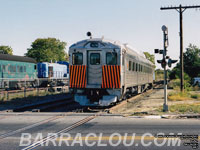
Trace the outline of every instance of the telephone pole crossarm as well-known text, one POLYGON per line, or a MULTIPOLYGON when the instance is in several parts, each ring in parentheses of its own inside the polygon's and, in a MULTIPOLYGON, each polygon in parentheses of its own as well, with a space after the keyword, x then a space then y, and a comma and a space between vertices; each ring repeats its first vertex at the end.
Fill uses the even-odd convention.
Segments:
POLYGON ((160 10, 170 10, 174 9, 178 11, 179 12, 180 24, 180 35, 179 33, 180 37, 180 71, 181 69, 180 73, 180 77, 181 81, 180 86, 180 90, 183 91, 184 89, 184 67, 183 62, 184 64, 183 57, 183 27, 182 23, 183 17, 183 12, 187 9, 196 8, 200 8, 200 5, 188 6, 184 6, 180 5, 176 7, 161 7, 160 10))
POLYGON ((160 10, 164 10, 175 9, 179 9, 180 7, 181 6, 181 7, 183 9, 198 8, 200 8, 200 5, 190 6, 182 6, 180 5, 180 6, 173 7, 161 7, 160 10))

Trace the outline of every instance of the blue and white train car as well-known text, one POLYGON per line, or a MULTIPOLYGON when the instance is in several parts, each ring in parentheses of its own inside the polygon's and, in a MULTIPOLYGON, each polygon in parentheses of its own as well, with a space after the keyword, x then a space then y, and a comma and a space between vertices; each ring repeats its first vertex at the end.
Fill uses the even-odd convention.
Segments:
POLYGON ((38 85, 42 86, 46 86, 49 85, 53 86, 60 85, 64 85, 66 83, 67 85, 67 81, 66 81, 68 77, 67 69, 67 65, 55 63, 41 62, 43 63, 38 63, 37 66, 38 73, 38 77, 40 80, 40 84, 38 85))
POLYGON ((38 78, 50 78, 59 79, 66 78, 67 76, 67 66, 63 64, 54 63, 42 62, 43 63, 39 63, 37 64, 38 74, 38 78))

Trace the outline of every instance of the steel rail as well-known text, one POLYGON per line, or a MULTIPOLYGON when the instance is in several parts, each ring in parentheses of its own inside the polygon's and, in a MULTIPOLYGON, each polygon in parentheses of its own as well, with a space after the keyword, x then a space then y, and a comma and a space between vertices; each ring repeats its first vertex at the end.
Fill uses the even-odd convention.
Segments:
POLYGON ((10 136, 21 132, 27 130, 38 126, 49 122, 57 119, 65 117, 67 115, 72 114, 70 113, 65 113, 65 115, 54 116, 38 122, 31 125, 29 125, 19 129, 5 133, 0 135, 0 141, 10 136))
POLYGON ((92 120, 98 116, 99 114, 98 112, 97 114, 89 116, 81 120, 80 120, 77 122, 68 127, 65 128, 59 131, 58 131, 54 134, 50 136, 48 136, 35 143, 32 144, 22 149, 23 150, 30 150, 35 149, 45 143, 49 140, 51 140, 57 138, 60 134, 68 132, 73 129, 78 127, 90 121, 91 120, 92 120))

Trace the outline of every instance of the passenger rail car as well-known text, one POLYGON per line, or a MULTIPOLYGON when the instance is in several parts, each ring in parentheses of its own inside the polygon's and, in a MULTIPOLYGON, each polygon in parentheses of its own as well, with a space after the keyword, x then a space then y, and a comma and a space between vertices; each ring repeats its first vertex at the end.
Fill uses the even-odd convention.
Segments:
POLYGON ((146 59, 143 53, 137 51, 126 44, 121 44, 117 42, 106 40, 102 38, 91 38, 76 43, 69 47, 69 53, 70 75, 70 82, 69 84, 70 92, 74 94, 74 100, 83 106, 108 106, 113 104, 123 99, 132 94, 142 92, 148 88, 152 86, 153 80, 153 75, 154 65, 150 61, 146 59))
POLYGON ((34 59, 27 57, 18 56, 5 54, 0 54, 0 88, 18 88, 23 87, 26 82, 26 85, 35 86, 32 84, 35 84, 35 79, 37 79, 37 71, 36 62, 34 59))
POLYGON ((44 62, 40 62, 42 63, 38 63, 37 66, 38 74, 38 78, 41 79, 39 85, 40 83, 40 86, 46 87, 48 85, 55 86, 66 85, 67 83, 66 81, 68 77, 67 69, 67 65, 66 64, 52 63, 44 62))

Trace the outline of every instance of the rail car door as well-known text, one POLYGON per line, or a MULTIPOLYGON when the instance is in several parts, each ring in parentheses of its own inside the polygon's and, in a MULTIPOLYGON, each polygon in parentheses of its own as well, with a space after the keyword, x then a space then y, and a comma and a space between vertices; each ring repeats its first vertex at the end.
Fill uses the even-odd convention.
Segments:
POLYGON ((49 78, 53 77, 53 66, 49 66, 48 69, 49 73, 48 71, 49 77, 48 75, 49 78))
POLYGON ((89 86, 94 85, 91 87, 96 88, 94 87, 99 88, 100 88, 102 83, 102 52, 100 51, 94 51, 92 50, 87 52, 88 70, 87 81, 89 86))

